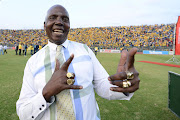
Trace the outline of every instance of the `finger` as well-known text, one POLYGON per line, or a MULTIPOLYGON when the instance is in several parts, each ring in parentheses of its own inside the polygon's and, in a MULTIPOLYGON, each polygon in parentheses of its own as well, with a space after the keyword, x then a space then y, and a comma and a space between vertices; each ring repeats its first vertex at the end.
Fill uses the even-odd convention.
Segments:
POLYGON ((126 72, 120 72, 118 73, 117 73, 108 77, 108 80, 112 81, 117 80, 122 80, 126 79, 127 75, 126 76, 126 72))
MULTIPOLYGON (((117 80, 113 81, 111 81, 109 82, 113 85, 115 85, 119 87, 123 88, 123 80, 117 80)), ((137 81, 135 80, 128 80, 131 84, 131 86, 135 85, 137 81)))
POLYGON ((125 66, 123 65, 118 65, 117 72, 115 73, 118 73, 124 71, 125 71, 125 66))
POLYGON ((62 68, 62 69, 67 71, 69 66, 72 61, 74 57, 74 54, 71 54, 71 55, 67 61, 63 64, 61 68, 62 68))
POLYGON ((83 89, 83 86, 75 85, 67 85, 66 89, 83 89))
POLYGON ((138 80, 134 85, 127 88, 115 87, 111 87, 110 90, 118 92, 129 93, 135 92, 135 91, 139 89, 139 84, 140 80, 138 80))
POLYGON ((134 57, 138 49, 136 48, 132 48, 129 52, 129 54, 127 60, 127 65, 128 69, 134 66, 134 57))
POLYGON ((124 86, 121 84, 123 84, 123 80, 113 80, 115 81, 110 81, 110 84, 115 85, 119 87, 120 87, 124 86))
POLYGON ((123 50, 121 53, 121 57, 119 63, 120 66, 124 65, 126 63, 127 55, 128 51, 127 50, 123 50))
POLYGON ((58 59, 55 59, 56 61, 55 69, 54 72, 59 70, 60 64, 58 59))
POLYGON ((123 50, 121 54, 121 57, 118 65, 117 72, 117 73, 123 71, 124 71, 125 68, 124 67, 125 64, 127 59, 127 54, 128 54, 127 50, 123 50))

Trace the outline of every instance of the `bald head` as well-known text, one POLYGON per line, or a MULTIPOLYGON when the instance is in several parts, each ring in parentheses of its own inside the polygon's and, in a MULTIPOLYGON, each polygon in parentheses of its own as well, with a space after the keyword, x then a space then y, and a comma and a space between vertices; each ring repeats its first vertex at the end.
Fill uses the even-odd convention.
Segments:
POLYGON ((49 15, 53 9, 58 8, 64 9, 64 10, 68 16, 69 18, 69 14, 67 10, 61 5, 57 5, 59 4, 55 5, 52 6, 52 8, 51 6, 47 12, 46 16, 45 21, 46 22, 49 15))

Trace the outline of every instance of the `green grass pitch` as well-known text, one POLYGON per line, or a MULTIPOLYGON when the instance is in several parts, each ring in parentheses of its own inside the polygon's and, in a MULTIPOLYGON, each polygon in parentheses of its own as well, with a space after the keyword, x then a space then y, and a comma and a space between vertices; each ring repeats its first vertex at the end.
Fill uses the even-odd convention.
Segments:
MULTIPOLYGON (((179 120, 168 108, 168 71, 172 71, 180 74, 180 69, 178 68, 158 65, 146 63, 136 62, 141 60, 148 61, 159 62, 164 63, 172 57, 168 55, 149 55, 137 54, 135 58, 135 66, 137 70, 140 74, 139 76, 141 81, 140 84, 140 88, 134 95, 130 101, 115 100, 111 101, 103 99, 96 95, 96 98, 99 105, 102 120, 161 120, 179 120)), ((19 96, 20 91, 22 83, 23 73, 25 65, 29 57, 30 57, 29 52, 27 57, 16 55, 14 50, 8 50, 8 54, 0 55, 0 103, 1 104, 0 111, 0 120, 18 120, 18 117, 16 113, 16 102, 19 96)), ((101 63, 110 75, 114 74, 116 71, 118 62, 120 58, 120 54, 114 53, 110 54, 106 53, 98 53, 97 57, 101 63)), ((177 58, 180 60, 180 56, 174 56, 177 58)), ((170 63, 173 64, 175 63, 170 63)))

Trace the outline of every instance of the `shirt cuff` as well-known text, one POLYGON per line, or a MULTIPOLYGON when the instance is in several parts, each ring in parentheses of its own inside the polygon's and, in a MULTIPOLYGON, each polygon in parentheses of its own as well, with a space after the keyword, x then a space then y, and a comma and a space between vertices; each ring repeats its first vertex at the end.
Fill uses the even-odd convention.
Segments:
POLYGON ((46 104, 46 106, 44 107, 49 108, 49 107, 53 102, 54 104, 55 98, 53 95, 50 99, 50 102, 47 102, 44 97, 42 93, 42 90, 39 90, 39 93, 41 93, 40 96, 41 98, 39 99, 42 99, 42 103, 46 104))
POLYGON ((39 118, 39 115, 47 109, 48 109, 50 105, 54 103, 55 99, 55 97, 53 96, 51 97, 50 102, 47 102, 44 97, 42 93, 42 90, 39 90, 37 96, 36 94, 35 98, 32 98, 35 100, 32 100, 37 102, 34 102, 34 106, 36 106, 35 109, 34 111, 33 109, 32 118, 36 118, 38 116, 39 118))
POLYGON ((127 96, 123 93, 122 92, 118 92, 112 91, 110 89, 110 100, 130 100, 134 93, 129 93, 129 95, 127 96))

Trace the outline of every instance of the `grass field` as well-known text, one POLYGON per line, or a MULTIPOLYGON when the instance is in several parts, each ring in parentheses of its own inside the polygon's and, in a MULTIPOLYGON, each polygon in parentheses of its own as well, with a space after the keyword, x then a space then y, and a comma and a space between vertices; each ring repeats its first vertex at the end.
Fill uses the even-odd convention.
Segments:
MULTIPOLYGON (((101 112, 101 116, 102 120, 179 120, 179 118, 174 115, 168 108, 168 71, 172 71, 180 74, 180 69, 174 67, 162 66, 153 64, 137 62, 138 61, 149 61, 165 63, 165 61, 169 60, 172 56, 164 55, 149 55, 137 54, 136 59, 135 66, 140 74, 140 88, 134 95, 130 101, 123 101, 115 100, 111 101, 103 99, 98 96, 96 96, 101 112)), ((8 50, 8 54, 0 55, 0 103, 1 104, 0 111, 0 120, 18 120, 18 117, 16 113, 16 102, 19 96, 20 91, 22 83, 23 72, 26 62, 30 56, 25 57, 23 56, 15 55, 15 51, 11 50, 8 50)), ((120 58, 120 54, 104 54, 106 53, 100 54, 98 53, 97 57, 101 63, 105 68, 110 75, 116 72, 117 65, 120 58)), ((180 60, 180 56, 174 56, 177 58, 180 60)))

